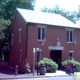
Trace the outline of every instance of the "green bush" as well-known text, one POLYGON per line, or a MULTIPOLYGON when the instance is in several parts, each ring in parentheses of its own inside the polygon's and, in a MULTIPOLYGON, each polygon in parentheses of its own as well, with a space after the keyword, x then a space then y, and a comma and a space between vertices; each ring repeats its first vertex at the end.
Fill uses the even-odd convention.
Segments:
POLYGON ((74 71, 78 72, 79 70, 80 72, 80 62, 73 60, 75 59, 69 60, 70 59, 63 61, 62 64, 62 68, 63 66, 65 71, 68 61, 69 62, 73 63, 74 67, 74 71))
POLYGON ((53 60, 46 58, 44 58, 41 60, 40 61, 38 64, 40 67, 41 64, 45 64, 46 66, 46 71, 49 72, 55 72, 57 70, 58 66, 53 60))
POLYGON ((80 70, 80 62, 75 61, 75 66, 74 70, 77 72, 79 72, 80 70))

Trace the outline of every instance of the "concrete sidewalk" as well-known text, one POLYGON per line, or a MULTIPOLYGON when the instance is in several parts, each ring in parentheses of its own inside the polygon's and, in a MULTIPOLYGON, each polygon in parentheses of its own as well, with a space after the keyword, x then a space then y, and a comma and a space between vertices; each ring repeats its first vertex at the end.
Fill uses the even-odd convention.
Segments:
POLYGON ((33 77, 33 74, 34 73, 24 74, 17 74, 19 75, 15 76, 15 71, 12 70, 8 68, 6 68, 2 66, 0 66, 0 78, 22 78, 29 77, 27 78, 36 77, 46 77, 55 76, 64 75, 68 75, 63 71, 57 70, 56 73, 47 73, 44 75, 37 75, 37 74, 36 72, 33 77))
MULTIPOLYGON (((47 73, 44 75, 37 75, 37 73, 34 74, 34 77, 32 73, 28 74, 18 74, 16 77, 15 74, 10 73, 12 74, 8 74, 0 73, 0 79, 3 78, 1 79, 8 78, 6 79, 17 78, 37 78, 41 77, 39 78, 46 77, 50 77, 63 76, 67 76, 67 74, 65 72, 61 71, 56 71, 56 73, 47 73)), ((8 73, 9 73, 9 72, 8 71, 8 73)))
MULTIPOLYGON (((47 73, 44 75, 37 75, 37 74, 36 72, 33 77, 33 74, 34 73, 24 74, 19 74, 16 76, 15 77, 15 72, 7 68, 4 68, 0 67, 0 79, 6 79, 7 78, 8 79, 19 78, 17 79, 22 78, 40 78, 44 77, 42 78, 46 77, 50 77, 63 76, 70 76, 63 71, 59 70, 57 70, 56 73, 47 73)), ((78 77, 80 74, 80 72, 77 72, 78 77)))

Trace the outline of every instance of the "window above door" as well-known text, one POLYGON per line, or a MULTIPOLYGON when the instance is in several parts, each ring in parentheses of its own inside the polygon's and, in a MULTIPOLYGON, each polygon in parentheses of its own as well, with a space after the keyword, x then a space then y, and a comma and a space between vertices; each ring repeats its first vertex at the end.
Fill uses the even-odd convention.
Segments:
POLYGON ((73 31, 67 31, 67 42, 69 42, 69 43, 73 41, 73 31))
POLYGON ((66 33, 67 35, 66 34, 67 39, 67 43, 72 43, 73 41, 73 29, 67 29, 66 33))

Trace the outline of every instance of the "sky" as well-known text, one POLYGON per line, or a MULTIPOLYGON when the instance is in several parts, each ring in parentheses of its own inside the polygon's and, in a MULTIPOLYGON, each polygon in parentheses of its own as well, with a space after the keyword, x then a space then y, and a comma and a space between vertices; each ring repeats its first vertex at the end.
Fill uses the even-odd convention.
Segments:
POLYGON ((53 8, 54 5, 59 5, 61 9, 62 8, 65 9, 67 11, 78 11, 78 7, 80 4, 80 0, 36 0, 35 6, 35 10, 36 10, 40 11, 42 7, 43 9, 45 6, 49 8, 53 8))

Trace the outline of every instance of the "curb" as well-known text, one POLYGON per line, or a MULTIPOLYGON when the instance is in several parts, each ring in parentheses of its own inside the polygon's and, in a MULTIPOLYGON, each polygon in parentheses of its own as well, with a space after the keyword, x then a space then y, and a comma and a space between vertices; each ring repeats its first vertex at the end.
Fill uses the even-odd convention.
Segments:
POLYGON ((52 76, 48 76, 42 75, 44 76, 33 76, 23 77, 17 76, 13 78, 14 77, 10 78, 0 78, 0 79, 4 80, 5 79, 18 79, 31 78, 40 78, 53 77, 62 77, 73 76, 71 75, 60 75, 52 76))
POLYGON ((15 76, 17 77, 12 78, 14 77, 8 78, 9 77, 1 78, 0 79, 0 80, 9 79, 19 79, 30 78, 45 78, 47 76, 31 76, 25 77, 15 76))

